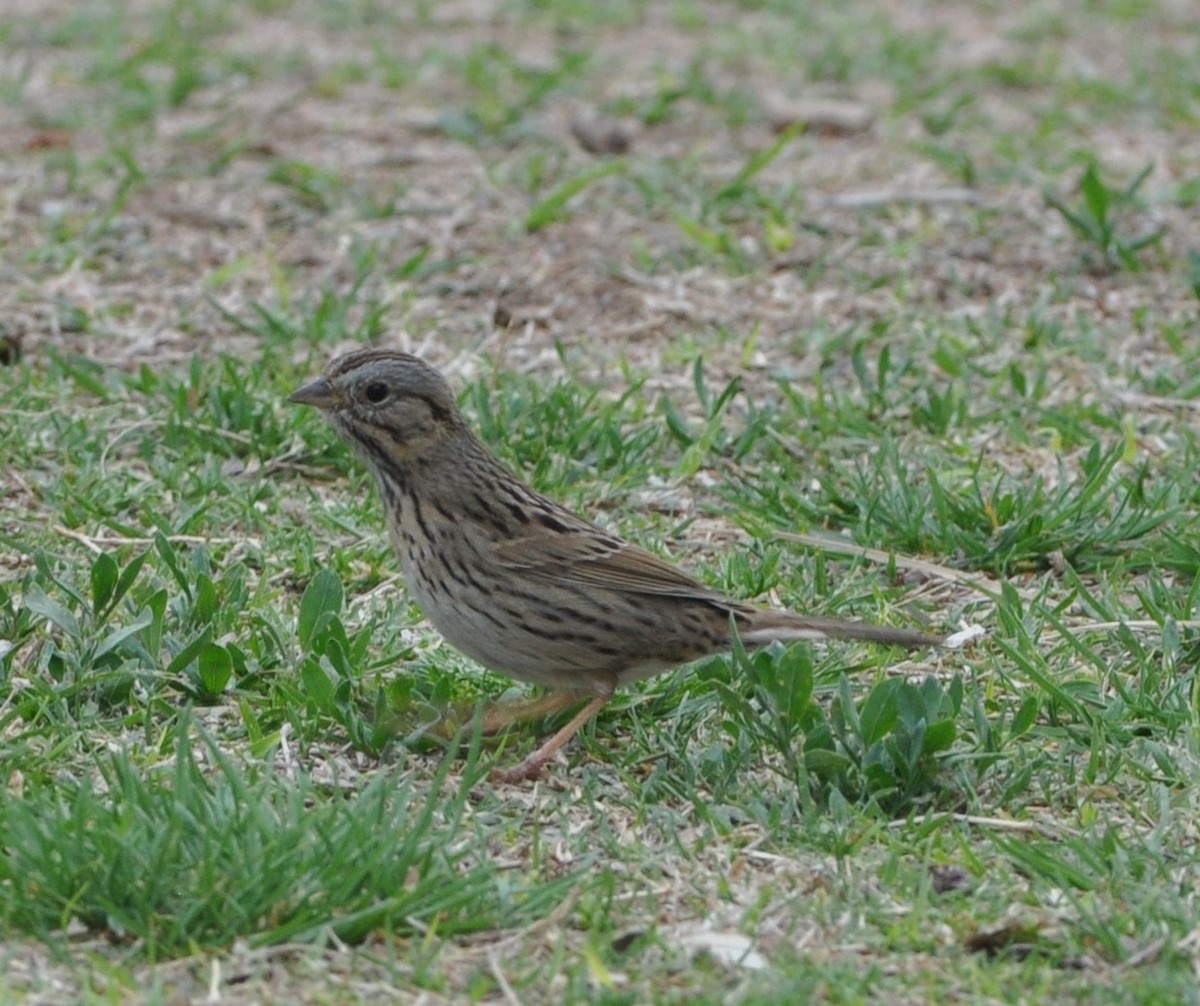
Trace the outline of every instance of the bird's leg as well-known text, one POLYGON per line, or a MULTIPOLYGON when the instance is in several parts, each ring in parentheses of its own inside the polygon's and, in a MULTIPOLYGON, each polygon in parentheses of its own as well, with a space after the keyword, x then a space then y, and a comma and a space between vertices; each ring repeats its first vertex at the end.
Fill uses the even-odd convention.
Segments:
POLYGON ((568 691, 552 691, 535 698, 496 702, 489 705, 484 714, 482 729, 484 734, 492 735, 511 725, 532 719, 553 715, 583 700, 587 694, 568 691))
MULTIPOLYGON (((515 783, 536 778, 558 751, 574 737, 583 726, 611 701, 615 684, 602 693, 593 697, 568 723, 516 766, 510 769, 492 769, 491 778, 495 782, 515 783)), ((572 698, 577 698, 571 693, 552 693, 552 695, 565 694, 572 698)), ((569 702, 557 707, 563 709, 569 702)))
MULTIPOLYGON (((490 702, 483 712, 482 735, 492 736, 513 725, 537 718, 553 715, 584 701, 591 692, 552 691, 533 698, 490 702)), ((435 735, 444 740, 451 740, 462 727, 471 720, 478 704, 473 702, 470 706, 462 705, 444 713, 432 729, 435 735)))

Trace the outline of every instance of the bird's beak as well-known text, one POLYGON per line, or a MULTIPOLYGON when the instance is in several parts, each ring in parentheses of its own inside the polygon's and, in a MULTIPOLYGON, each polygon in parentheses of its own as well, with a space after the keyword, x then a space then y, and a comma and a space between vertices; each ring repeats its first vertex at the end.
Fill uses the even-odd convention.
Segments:
POLYGON ((340 397, 324 377, 320 377, 289 395, 288 401, 293 403, 313 406, 324 411, 340 403, 340 397))

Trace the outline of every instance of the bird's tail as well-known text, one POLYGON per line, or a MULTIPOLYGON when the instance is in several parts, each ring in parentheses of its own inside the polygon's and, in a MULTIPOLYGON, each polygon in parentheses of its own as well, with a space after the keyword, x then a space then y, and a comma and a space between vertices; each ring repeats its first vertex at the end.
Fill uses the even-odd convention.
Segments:
POLYGON ((916 630, 900 628, 865 622, 848 621, 818 616, 810 616, 781 611, 754 609, 743 609, 736 612, 739 635, 748 645, 765 645, 775 641, 819 640, 824 639, 867 641, 884 645, 893 645, 911 648, 941 646, 945 637, 916 630))

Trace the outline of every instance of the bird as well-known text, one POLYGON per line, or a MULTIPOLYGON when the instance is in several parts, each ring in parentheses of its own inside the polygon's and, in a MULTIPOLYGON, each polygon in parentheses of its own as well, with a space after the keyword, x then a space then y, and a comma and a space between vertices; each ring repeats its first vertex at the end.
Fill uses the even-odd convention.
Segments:
POLYGON ((333 358, 319 377, 290 394, 288 402, 315 407, 374 476, 408 593, 447 642, 488 669, 548 690, 544 697, 513 710, 495 709, 483 720, 486 730, 520 719, 556 714, 581 705, 570 720, 513 768, 494 768, 491 778, 508 784, 538 778, 557 754, 612 698, 618 688, 672 668, 730 649, 735 633, 749 650, 780 640, 856 640, 908 648, 939 646, 944 637, 923 631, 760 607, 725 596, 651 552, 625 540, 529 487, 504 465, 472 431, 447 380, 436 369, 413 355, 381 348, 361 348, 333 358))

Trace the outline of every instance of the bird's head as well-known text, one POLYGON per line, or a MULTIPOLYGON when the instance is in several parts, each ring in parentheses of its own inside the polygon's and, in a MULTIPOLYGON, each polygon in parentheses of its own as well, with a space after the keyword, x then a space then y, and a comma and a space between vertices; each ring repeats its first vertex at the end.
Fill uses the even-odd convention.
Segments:
POLYGON ((440 441, 465 429, 464 422, 449 386, 439 372, 412 355, 387 350, 363 349, 340 356, 329 363, 323 375, 290 395, 288 401, 315 407, 323 413, 343 439, 372 466, 411 461, 437 445, 440 441))

